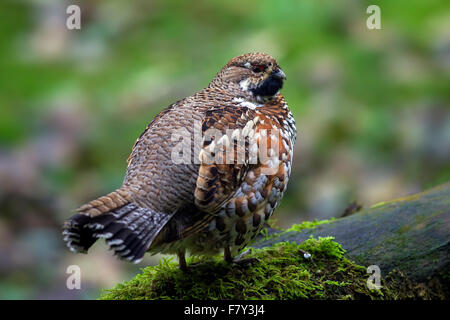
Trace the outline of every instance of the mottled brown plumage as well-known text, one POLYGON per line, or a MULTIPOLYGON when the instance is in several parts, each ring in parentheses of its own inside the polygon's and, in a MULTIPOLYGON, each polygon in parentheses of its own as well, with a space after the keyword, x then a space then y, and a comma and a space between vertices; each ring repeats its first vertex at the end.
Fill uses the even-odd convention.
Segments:
POLYGON ((280 202, 290 175, 294 143, 296 136, 295 122, 283 97, 279 93, 285 76, 273 57, 261 53, 250 53, 232 59, 223 67, 206 88, 191 96, 172 104, 155 118, 137 140, 128 161, 127 171, 122 187, 79 208, 79 212, 65 223, 63 232, 68 246, 71 250, 85 252, 99 238, 105 238, 110 247, 120 257, 137 263, 147 251, 179 254, 181 267, 185 267, 184 256, 186 251, 192 254, 214 254, 224 250, 226 259, 230 260, 256 236, 280 202), (266 152, 263 158, 260 152, 263 148, 266 152))

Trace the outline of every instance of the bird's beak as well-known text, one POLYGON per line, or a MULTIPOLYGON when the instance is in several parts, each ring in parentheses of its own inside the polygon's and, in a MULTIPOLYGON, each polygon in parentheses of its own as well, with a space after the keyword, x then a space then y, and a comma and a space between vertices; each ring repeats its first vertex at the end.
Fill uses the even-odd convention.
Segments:
POLYGON ((277 68, 272 74, 273 76, 283 80, 286 80, 286 76, 284 72, 279 68, 277 68))

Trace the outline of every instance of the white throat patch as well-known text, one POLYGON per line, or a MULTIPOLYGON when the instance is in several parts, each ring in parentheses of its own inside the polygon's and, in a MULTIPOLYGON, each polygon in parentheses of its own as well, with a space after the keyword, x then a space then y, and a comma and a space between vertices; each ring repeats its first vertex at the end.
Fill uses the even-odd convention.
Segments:
POLYGON ((240 106, 246 107, 253 110, 259 107, 261 107, 264 105, 256 103, 244 100, 243 98, 235 98, 234 97, 233 102, 237 102, 239 105, 240 106))
POLYGON ((244 91, 248 91, 249 86, 250 84, 250 80, 248 79, 247 79, 240 81, 239 84, 242 90, 244 91))

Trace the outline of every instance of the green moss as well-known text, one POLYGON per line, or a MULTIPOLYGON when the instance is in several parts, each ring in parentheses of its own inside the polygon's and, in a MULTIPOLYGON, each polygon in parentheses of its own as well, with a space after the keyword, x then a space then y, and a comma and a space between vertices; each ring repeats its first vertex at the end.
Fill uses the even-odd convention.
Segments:
POLYGON ((389 291, 385 287, 377 291, 372 291, 367 288, 366 283, 368 276, 366 268, 356 264, 345 257, 345 250, 330 237, 316 239, 310 238, 299 245, 294 243, 286 242, 278 243, 274 246, 261 249, 254 249, 247 257, 256 258, 260 261, 248 266, 227 265, 220 257, 206 259, 191 258, 189 262, 190 266, 187 274, 178 269, 177 264, 168 259, 161 261, 158 266, 144 268, 140 274, 130 281, 119 285, 103 293, 100 299, 240 299, 358 299, 362 298, 375 299, 386 298, 390 296, 389 291), (311 258, 305 259, 304 252, 311 253, 311 258))
POLYGON ((335 221, 335 218, 331 218, 328 220, 321 220, 319 221, 315 219, 312 221, 303 221, 302 223, 298 224, 293 224, 290 228, 285 230, 281 232, 269 234, 266 228, 261 231, 261 234, 264 240, 267 240, 279 237, 284 235, 289 232, 298 232, 305 229, 311 229, 315 228, 320 225, 327 224, 329 224, 335 221))
POLYGON ((316 219, 313 221, 305 221, 299 224, 293 224, 291 228, 287 229, 286 232, 295 231, 301 231, 301 230, 314 228, 320 225, 327 224, 334 222, 335 220, 336 219, 332 218, 328 220, 323 220, 317 221, 316 219))

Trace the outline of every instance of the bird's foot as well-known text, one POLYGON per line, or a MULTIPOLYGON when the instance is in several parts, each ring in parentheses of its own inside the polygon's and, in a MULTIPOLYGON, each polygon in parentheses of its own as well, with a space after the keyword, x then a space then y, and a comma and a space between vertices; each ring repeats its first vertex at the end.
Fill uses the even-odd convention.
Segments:
POLYGON ((247 249, 247 250, 241 253, 237 256, 235 258, 236 260, 240 260, 244 257, 250 254, 251 253, 251 249, 247 249))
POLYGON ((256 258, 243 258, 246 256, 250 254, 252 250, 248 249, 236 257, 231 259, 231 255, 230 255, 228 250, 225 251, 225 261, 236 265, 245 267, 253 264, 258 262, 260 261, 256 258))
POLYGON ((184 273, 188 273, 189 272, 189 268, 186 266, 179 266, 179 270, 180 270, 184 273))
POLYGON ((233 260, 233 264, 235 264, 239 266, 246 267, 256 263, 259 263, 260 261, 259 259, 255 258, 245 258, 241 259, 235 259, 233 260))

